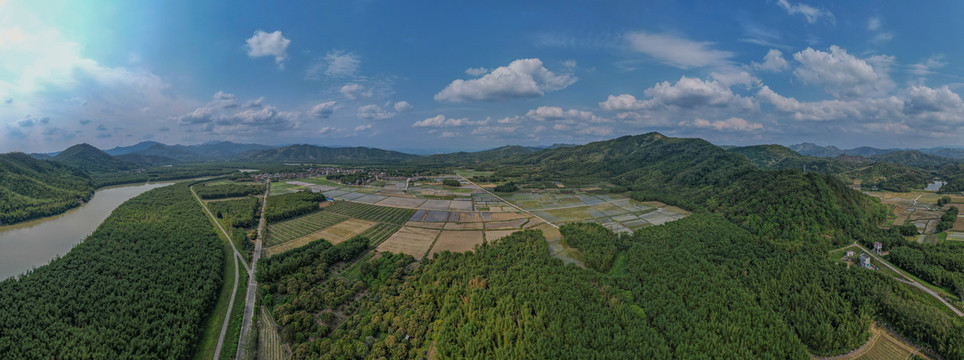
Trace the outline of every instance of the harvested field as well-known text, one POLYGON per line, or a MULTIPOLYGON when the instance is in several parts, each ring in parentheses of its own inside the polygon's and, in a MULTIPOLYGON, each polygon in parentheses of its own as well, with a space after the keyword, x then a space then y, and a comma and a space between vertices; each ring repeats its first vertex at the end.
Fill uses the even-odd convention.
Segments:
POLYGON ((403 226, 402 228, 377 247, 377 251, 387 251, 395 253, 403 253, 411 255, 417 259, 421 259, 426 253, 432 245, 440 231, 438 230, 418 228, 403 226))
POLYGON ((419 222, 411 221, 404 224, 407 226, 419 227, 437 229, 441 229, 445 226, 446 222, 419 222))
POLYGON ((488 222, 485 223, 485 228, 488 230, 494 230, 517 229, 521 229, 523 225, 528 222, 528 218, 521 219, 508 221, 488 222))
POLYGON ((358 236, 368 237, 370 240, 370 246, 376 246, 385 240, 397 231, 400 227, 399 225, 383 223, 379 223, 360 234, 358 236))
POLYGON ((433 255, 442 251, 461 252, 473 250, 475 245, 483 243, 483 231, 444 231, 439 236, 431 252, 433 255))
POLYGON ((477 223, 459 223, 449 222, 444 224, 444 230, 483 230, 483 223, 475 222, 477 223))
POLYGON ((858 356, 851 359, 872 360, 907 359, 914 354, 927 358, 922 354, 920 354, 914 346, 903 341, 895 337, 888 331, 881 329, 879 335, 867 349, 858 356))
POLYGON ((448 210, 451 202, 450 200, 428 200, 418 207, 419 209, 434 210, 448 210))
POLYGON ((449 207, 452 210, 469 211, 473 211, 473 201, 457 200, 452 200, 449 207))
POLYGON ((375 222, 357 219, 350 219, 329 227, 281 244, 270 247, 264 250, 267 257, 300 247, 319 239, 324 239, 334 244, 338 244, 347 240, 361 233, 375 225, 375 222))
POLYGON ((383 206, 397 207, 406 208, 416 208, 423 204, 426 200, 425 199, 411 198, 402 197, 396 196, 385 198, 385 199, 376 203, 376 205, 383 206))
POLYGON ((525 219, 530 217, 528 214, 520 212, 510 212, 506 213, 493 213, 488 217, 487 221, 503 221, 510 220, 525 219))
POLYGON ((491 242, 497 240, 510 235, 516 232, 522 230, 497 230, 493 231, 485 231, 485 240, 491 242))
POLYGON ((348 219, 345 215, 331 213, 326 210, 322 210, 274 224, 268 226, 268 233, 267 242, 269 246, 277 245, 305 236, 314 232, 348 219))
POLYGON ((482 217, 477 213, 462 213, 460 214, 459 215, 459 222, 480 222, 482 221, 482 217))

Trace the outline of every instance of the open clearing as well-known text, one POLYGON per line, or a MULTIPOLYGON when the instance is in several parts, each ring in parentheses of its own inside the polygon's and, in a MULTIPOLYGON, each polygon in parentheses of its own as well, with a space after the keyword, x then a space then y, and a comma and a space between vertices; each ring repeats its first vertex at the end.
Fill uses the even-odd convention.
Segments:
POLYGON ((377 251, 387 251, 395 253, 403 253, 411 255, 417 259, 421 259, 428 251, 439 234, 440 230, 427 229, 404 226, 377 247, 377 251))
POLYGON ((268 246, 277 245, 300 238, 348 219, 348 216, 343 215, 330 212, 326 210, 313 212, 313 213, 274 224, 268 226, 268 246))
POLYGON ((460 252, 469 251, 474 249, 475 245, 483 243, 483 231, 444 231, 439 236, 434 246, 431 251, 432 255, 443 251, 460 252))
POLYGON ((833 357, 821 357, 813 356, 813 358, 818 359, 851 360, 880 360, 909 359, 912 355, 916 355, 922 358, 929 359, 926 355, 920 353, 914 345, 906 342, 896 337, 888 330, 872 324, 870 330, 871 336, 867 343, 858 349, 846 355, 833 357))
POLYGON ((364 232, 376 224, 370 221, 358 219, 349 219, 323 229, 290 241, 285 242, 278 245, 272 246, 264 250, 266 258, 267 257, 293 249, 298 248, 318 239, 324 239, 334 244, 338 244, 364 232))
MULTIPOLYGON (((936 207, 937 200, 943 196, 951 196, 951 201, 950 205, 964 207, 964 198, 959 194, 939 194, 928 191, 917 190, 904 193, 884 191, 864 192, 871 196, 879 198, 882 203, 894 206, 893 213, 896 217, 891 224, 902 225, 908 222, 916 226, 922 233, 933 234, 936 230, 936 226, 945 210, 936 207)), ((952 229, 964 231, 964 223, 960 216, 952 229)))

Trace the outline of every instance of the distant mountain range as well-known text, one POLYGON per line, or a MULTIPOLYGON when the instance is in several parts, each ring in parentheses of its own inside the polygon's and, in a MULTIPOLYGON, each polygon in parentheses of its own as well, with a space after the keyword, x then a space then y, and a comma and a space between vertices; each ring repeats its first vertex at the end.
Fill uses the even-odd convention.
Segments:
POLYGON ((834 146, 822 146, 811 143, 802 143, 786 147, 802 155, 818 157, 830 157, 835 158, 842 155, 853 156, 861 156, 866 157, 901 151, 917 151, 924 154, 956 159, 964 159, 964 149, 940 147, 934 148, 910 149, 893 148, 883 149, 864 146, 851 149, 842 150, 834 146))

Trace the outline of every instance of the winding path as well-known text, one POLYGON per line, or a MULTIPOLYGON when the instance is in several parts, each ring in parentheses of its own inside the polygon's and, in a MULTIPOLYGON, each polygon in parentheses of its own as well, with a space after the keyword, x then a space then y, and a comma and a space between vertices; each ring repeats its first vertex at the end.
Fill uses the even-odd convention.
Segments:
POLYGON ((937 299, 945 305, 956 314, 960 317, 964 317, 964 313, 959 309, 948 302, 939 294, 931 289, 923 285, 906 275, 899 269, 883 259, 876 256, 876 255, 856 242, 851 245, 846 247, 856 246, 864 251, 879 262, 904 278, 905 279, 896 279, 899 281, 906 284, 914 286, 929 294, 937 299))

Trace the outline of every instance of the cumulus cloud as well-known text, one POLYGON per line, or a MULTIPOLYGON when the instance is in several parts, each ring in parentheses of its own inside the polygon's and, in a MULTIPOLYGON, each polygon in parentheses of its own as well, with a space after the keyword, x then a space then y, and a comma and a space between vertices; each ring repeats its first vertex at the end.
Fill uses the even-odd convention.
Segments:
POLYGON ((397 115, 397 113, 392 111, 388 110, 381 106, 376 104, 369 104, 361 106, 357 109, 357 116, 362 119, 371 120, 384 120, 389 119, 397 115))
POLYGON ((757 92, 757 96, 773 105, 777 111, 790 114, 797 120, 822 121, 855 119, 853 120, 867 121, 893 118, 902 112, 903 104, 902 100, 894 96, 877 98, 868 98, 857 100, 842 100, 838 99, 809 102, 803 102, 791 97, 785 97, 776 93, 767 86, 764 86, 757 92))
POLYGON ((321 119, 329 118, 333 114, 336 107, 336 101, 326 101, 318 104, 312 107, 308 112, 309 115, 314 118, 321 119))
POLYGON ((793 72, 796 77, 805 82, 824 85, 827 92, 838 98, 848 98, 882 94, 896 87, 888 74, 889 67, 893 60, 892 56, 877 55, 864 59, 860 59, 848 53, 845 49, 832 45, 827 52, 812 49, 808 48, 792 55, 799 65, 793 72))
POLYGON ((625 38, 628 42, 630 49, 646 54, 668 65, 684 69, 694 67, 702 67, 723 64, 734 55, 731 52, 713 49, 710 42, 698 42, 674 35, 666 34, 656 34, 639 31, 626 34, 625 38))
POLYGON ((772 48, 764 57, 763 63, 752 62, 751 66, 755 69, 760 70, 774 72, 779 72, 789 68, 789 63, 784 59, 781 51, 772 48))
POLYGON ((758 108, 758 104, 753 99, 735 94, 728 88, 715 81, 706 81, 684 76, 674 84, 667 81, 659 83, 643 92, 651 99, 639 100, 628 94, 624 94, 616 96, 610 95, 605 102, 598 103, 602 109, 610 111, 627 111, 650 110, 670 107, 685 109, 691 109, 707 107, 728 108, 751 110, 758 108))
POLYGON ((540 97, 546 92, 564 89, 575 82, 576 78, 569 74, 555 74, 544 67, 542 61, 538 59, 520 59, 512 62, 507 66, 498 67, 481 78, 466 80, 459 79, 455 80, 434 96, 434 100, 448 102, 487 101, 501 101, 514 99, 540 97))
POLYGON ((473 125, 478 125, 485 122, 484 121, 480 122, 472 121, 466 118, 448 118, 444 115, 441 114, 436 116, 415 122, 411 127, 455 127, 473 125))
POLYGON ((252 37, 246 40, 246 45, 248 49, 247 55, 253 58, 267 56, 274 56, 276 64, 281 68, 284 68, 284 62, 287 58, 286 50, 291 41, 283 36, 281 31, 276 31, 269 33, 257 29, 252 37))
POLYGON ((834 15, 828 10, 801 3, 792 3, 787 0, 778 0, 777 4, 791 15, 803 15, 807 21, 809 23, 813 24, 823 18, 827 19, 831 23, 835 21, 834 15))
POLYGON ((214 94, 211 101, 189 113, 171 117, 179 124, 183 126, 201 125, 202 130, 207 132, 224 133, 234 132, 247 133, 266 130, 278 131, 291 129, 297 125, 296 121, 301 117, 300 113, 279 111, 273 106, 264 104, 262 98, 239 103, 235 95, 220 91, 214 94))
POLYGON ((484 125, 486 126, 481 126, 473 130, 471 134, 474 135, 488 135, 505 134, 509 134, 517 132, 520 128, 520 126, 511 126, 489 125, 484 125))
POLYGON ((347 98, 353 100, 360 98, 368 98, 372 97, 374 92, 372 88, 367 88, 362 85, 355 83, 349 83, 341 87, 339 91, 347 98))
POLYGON ((590 122, 597 123, 606 122, 607 120, 596 115, 588 111, 574 109, 564 110, 560 107, 541 106, 537 108, 530 110, 526 113, 526 117, 539 121, 547 121, 564 120, 576 122, 590 122))
POLYGON ((725 120, 711 121, 703 119, 696 119, 692 121, 681 121, 678 125, 686 127, 697 128, 710 128, 719 131, 733 131, 748 132, 761 129, 763 126, 758 123, 753 123, 741 118, 732 117, 725 120))
POLYGON ((944 60, 944 54, 937 54, 930 57, 926 60, 922 62, 910 65, 910 72, 916 75, 924 76, 933 73, 935 69, 943 68, 947 64, 944 60))
POLYGON ((907 98, 904 103, 904 112, 911 115, 915 114, 930 113, 947 113, 954 114, 958 118, 962 117, 964 108, 964 104, 960 96, 952 91, 946 85, 939 88, 932 88, 924 86, 913 86, 909 89, 907 98))
POLYGON ((489 72, 489 69, 488 69, 484 67, 479 67, 475 68, 469 68, 464 71, 468 75, 477 77, 487 73, 489 72))
POLYGON ((317 80, 325 76, 337 78, 351 77, 357 74, 359 70, 361 62, 360 57, 352 53, 341 50, 333 50, 328 52, 325 56, 317 61, 309 67, 306 74, 306 78, 310 80, 317 80))
POLYGON ((396 112, 403 112, 411 110, 414 107, 411 105, 406 101, 399 101, 394 104, 394 108, 396 112))

